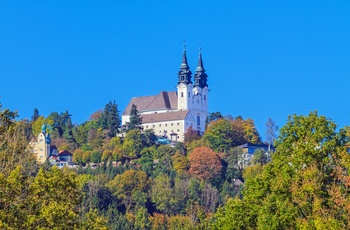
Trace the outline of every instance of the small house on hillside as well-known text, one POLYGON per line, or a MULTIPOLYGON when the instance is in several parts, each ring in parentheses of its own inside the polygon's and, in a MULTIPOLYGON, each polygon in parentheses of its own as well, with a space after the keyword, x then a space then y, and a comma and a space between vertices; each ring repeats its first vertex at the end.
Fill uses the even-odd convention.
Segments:
POLYGON ((73 154, 66 150, 62 150, 64 151, 60 151, 59 154, 60 160, 63 161, 67 162, 69 164, 73 162, 72 155, 73 157, 73 154))

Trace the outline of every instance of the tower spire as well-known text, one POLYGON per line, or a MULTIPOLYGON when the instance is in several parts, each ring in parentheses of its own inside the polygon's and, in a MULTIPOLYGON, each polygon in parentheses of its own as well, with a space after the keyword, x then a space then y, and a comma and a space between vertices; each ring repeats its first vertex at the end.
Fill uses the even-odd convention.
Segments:
POLYGON ((200 72, 200 71, 204 72, 205 71, 203 65, 202 57, 201 48, 199 48, 199 52, 198 65, 196 69, 196 72, 200 72))
POLYGON ((186 50, 186 45, 184 40, 183 49, 183 53, 182 62, 180 68, 180 69, 184 69, 189 70, 189 66, 187 61, 186 50))
POLYGON ((186 50, 186 45, 184 40, 183 51, 182 62, 180 66, 180 70, 178 73, 178 84, 182 83, 186 85, 190 84, 192 83, 191 78, 192 78, 192 74, 190 70, 189 70, 190 68, 187 61, 186 50))
POLYGON ((201 88, 207 87, 207 77, 208 77, 206 73, 203 65, 202 57, 201 46, 199 49, 198 65, 196 69, 196 72, 194 78, 194 84, 195 88, 197 86, 201 88))

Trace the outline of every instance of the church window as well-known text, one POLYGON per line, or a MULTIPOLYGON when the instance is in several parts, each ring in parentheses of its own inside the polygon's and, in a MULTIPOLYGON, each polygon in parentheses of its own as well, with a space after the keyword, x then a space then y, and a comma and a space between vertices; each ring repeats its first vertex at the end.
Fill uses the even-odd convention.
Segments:
POLYGON ((179 125, 179 123, 176 124, 179 125))
POLYGON ((177 129, 177 132, 179 132, 179 129, 177 129))
POLYGON ((153 125, 153 128, 155 128, 155 125, 153 125))
POLYGON ((43 151, 43 149, 40 149, 40 151, 43 151))
POLYGON ((204 100, 206 100, 206 95, 204 95, 204 100))
POLYGON ((148 125, 146 125, 146 128, 148 128, 148 125))
POLYGON ((167 126, 167 124, 164 125, 167 126))
POLYGON ((43 139, 40 139, 39 143, 40 141, 40 143, 43 142, 43 139))
POLYGON ((181 92, 181 97, 183 97, 183 92, 181 92))
POLYGON ((159 127, 161 127, 161 124, 159 124, 159 127))
POLYGON ((170 131, 173 132, 173 130, 170 131))
POLYGON ((184 76, 181 76, 181 81, 185 80, 184 79, 184 76))
POLYGON ((190 99, 190 92, 188 92, 188 96, 190 99))
POLYGON ((197 116, 197 125, 200 126, 200 116, 197 116))

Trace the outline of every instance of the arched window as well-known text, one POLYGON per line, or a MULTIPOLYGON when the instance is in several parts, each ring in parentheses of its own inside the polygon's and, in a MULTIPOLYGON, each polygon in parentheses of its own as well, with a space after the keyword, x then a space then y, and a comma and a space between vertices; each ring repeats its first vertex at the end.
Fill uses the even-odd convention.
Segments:
POLYGON ((200 126, 200 116, 197 116, 197 126, 200 126))
POLYGON ((204 95, 204 100, 206 100, 206 95, 204 95))
POLYGON ((188 96, 190 99, 190 92, 188 92, 188 96))
POLYGON ((183 97, 183 92, 181 92, 181 97, 183 97))

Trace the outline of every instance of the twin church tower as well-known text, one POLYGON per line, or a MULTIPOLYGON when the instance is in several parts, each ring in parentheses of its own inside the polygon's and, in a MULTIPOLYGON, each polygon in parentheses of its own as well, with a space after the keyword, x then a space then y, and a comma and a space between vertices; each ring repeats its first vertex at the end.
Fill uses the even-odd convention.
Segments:
POLYGON ((203 65, 202 54, 200 49, 198 60, 198 64, 192 82, 192 73, 187 61, 186 50, 184 47, 181 66, 178 75, 178 79, 177 92, 169 92, 161 91, 158 95, 152 96, 136 97, 132 98, 122 115, 122 124, 124 125, 130 120, 129 116, 132 105, 136 105, 139 112, 143 120, 142 126, 144 130, 152 128, 157 136, 163 136, 173 141, 184 141, 184 134, 190 126, 201 134, 203 134, 205 130, 205 124, 208 113, 208 93, 209 91, 207 82, 208 78, 203 65))

